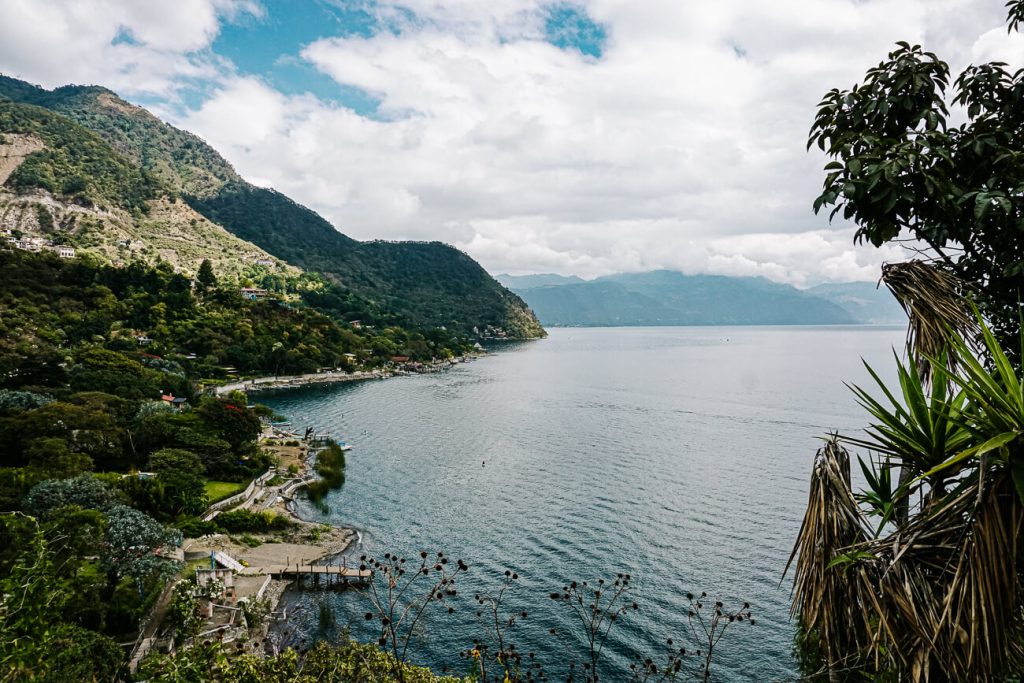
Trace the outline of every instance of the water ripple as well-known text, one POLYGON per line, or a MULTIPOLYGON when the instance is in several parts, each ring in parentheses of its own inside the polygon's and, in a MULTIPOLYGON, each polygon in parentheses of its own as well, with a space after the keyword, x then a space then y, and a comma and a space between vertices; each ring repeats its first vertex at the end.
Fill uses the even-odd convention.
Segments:
MULTIPOLYGON (((686 631, 686 592, 704 590, 731 603, 752 602, 760 622, 752 631, 731 631, 716 661, 721 681, 780 680, 793 675, 788 585, 778 583, 806 503, 807 476, 819 435, 830 429, 855 430, 864 420, 842 382, 865 380, 861 356, 883 369, 902 338, 901 330, 832 328, 557 329, 543 342, 509 345, 502 352, 440 374, 267 394, 263 399, 299 427, 308 424, 348 436, 355 449, 349 453, 346 487, 329 497, 330 521, 364 529, 364 548, 376 552, 441 548, 472 563, 462 590, 490 590, 507 567, 523 576, 514 597, 531 615, 515 638, 522 648, 554 658, 564 645, 553 643, 546 629, 568 630, 571 622, 546 596, 567 581, 631 572, 641 610, 614 631, 608 661, 621 664, 686 631)), ((471 609, 463 609, 450 618, 437 617, 418 659, 439 668, 465 669, 456 655, 478 633, 471 609)), ((294 595, 298 630, 317 638, 318 601, 327 600, 357 636, 368 637, 359 596, 351 594, 294 595)), ((320 514, 307 503, 299 507, 311 518, 320 514)), ((579 633, 565 635, 577 647, 579 633)))

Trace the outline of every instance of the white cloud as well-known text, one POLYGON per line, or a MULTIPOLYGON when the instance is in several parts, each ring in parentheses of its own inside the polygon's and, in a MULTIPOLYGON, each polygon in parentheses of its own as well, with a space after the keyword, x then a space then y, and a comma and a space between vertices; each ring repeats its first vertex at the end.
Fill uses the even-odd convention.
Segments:
POLYGON ((173 2, 147 2, 131 0, 0 0, 0 71, 51 88, 69 83, 105 85, 126 95, 153 95, 172 98, 187 79, 209 79, 218 77, 224 71, 220 60, 206 50, 218 33, 222 18, 236 19, 244 14, 260 15, 263 9, 253 0, 177 0, 173 2))
MULTIPOLYGON (((295 50, 297 56, 341 84, 363 89, 380 99, 379 121, 309 95, 286 96, 261 80, 224 69, 206 49, 226 11, 225 0, 192 0, 198 8, 186 18, 126 12, 115 21, 54 2, 49 16, 36 2, 0 0, 3 15, 34 13, 48 28, 42 44, 54 46, 69 31, 74 39, 62 55, 82 55, 100 45, 113 61, 98 75, 123 82, 129 72, 152 81, 151 91, 171 88, 187 69, 216 71, 217 89, 201 106, 176 120, 214 144, 251 181, 273 186, 322 213, 346 233, 361 239, 439 239, 457 244, 494 272, 553 271, 591 276, 614 271, 672 267, 694 272, 762 275, 800 285, 822 280, 875 279, 881 261, 900 257, 895 249, 854 248, 850 227, 813 215, 809 208, 821 185, 823 158, 804 151, 807 130, 819 97, 831 87, 849 87, 902 39, 922 43, 958 67, 984 58, 1024 62, 1024 40, 1004 32, 1002 0, 777 0, 771 3, 586 0, 585 9, 608 32, 604 54, 597 60, 543 41, 544 14, 541 0, 411 0, 379 2, 374 11, 393 29, 370 37, 325 37, 295 50), (141 46, 108 45, 120 25, 127 21, 141 46), (68 28, 83 13, 88 39, 68 28), (158 68, 151 57, 170 50, 174 60, 158 68), (176 50, 169 35, 183 36, 176 50)), ((233 2, 231 11, 260 12, 257 5, 233 2)), ((52 79, 73 80, 56 61, 52 79)), ((0 46, 0 64, 15 63, 0 46)), ((37 56, 36 74, 49 64, 37 56)))

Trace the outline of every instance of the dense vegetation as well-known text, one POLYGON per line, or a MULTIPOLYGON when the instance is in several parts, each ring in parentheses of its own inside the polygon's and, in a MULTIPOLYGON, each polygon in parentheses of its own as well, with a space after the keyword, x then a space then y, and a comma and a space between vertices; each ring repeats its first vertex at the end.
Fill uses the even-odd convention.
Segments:
MULTIPOLYGON (((319 215, 276 192, 247 184, 217 152, 196 136, 164 124, 144 110, 128 104, 109 91, 98 87, 67 86, 50 92, 12 78, 0 77, 0 98, 45 107, 93 131, 120 154, 136 164, 168 191, 179 194, 197 211, 239 237, 298 267, 324 274, 334 286, 333 299, 348 299, 347 311, 361 311, 377 322, 417 328, 446 327, 469 333, 475 327, 484 335, 490 327, 514 337, 538 337, 544 332, 520 298, 504 289, 467 255, 442 243, 358 242, 343 235, 319 215)), ((23 181, 25 186, 53 187, 31 176, 23 181)))
MULTIPOLYGON (((831 157, 815 211, 831 204, 858 225, 857 239, 880 245, 910 234, 926 245, 912 262, 885 266, 883 279, 911 317, 906 363, 897 361, 898 384, 890 388, 872 371, 876 389, 853 388, 870 421, 864 433, 833 435, 815 457, 808 506, 791 562, 795 561, 794 611, 801 627, 797 650, 808 674, 822 681, 1018 681, 1024 668, 1024 430, 1024 380, 1022 376, 1021 284, 1024 280, 1024 208, 1019 189, 1024 178, 1021 106, 1024 96, 1024 70, 1012 73, 1001 62, 968 67, 956 80, 948 103, 949 65, 917 46, 902 43, 856 87, 828 92, 821 104, 809 138, 831 157), (866 485, 855 489, 850 475, 854 448, 867 454, 856 456, 866 485), (953 128, 945 122, 949 105, 963 107, 964 122, 953 128)), ((1024 22, 1024 1, 1008 1, 1010 31, 1024 22)))
POLYGON ((265 409, 248 407, 244 395, 218 399, 197 393, 201 376, 224 375, 221 365, 229 362, 250 373, 297 372, 339 362, 349 350, 371 364, 409 340, 409 354, 419 348, 403 330, 361 334, 310 309, 241 299, 236 285, 220 284, 208 268, 196 286, 167 267, 104 267, 83 259, 63 260, 51 255, 0 249, 0 510, 11 511, 0 516, 0 676, 5 680, 111 680, 124 661, 118 641, 134 639, 140 621, 179 566, 167 553, 181 542, 181 528, 191 533, 267 531, 289 526, 288 521, 265 514, 227 512, 211 524, 195 518, 207 509, 207 480, 244 482, 267 469, 272 459, 256 446, 265 409), (188 400, 186 409, 175 409, 160 397, 169 394, 188 400))
POLYGON ((266 658, 253 654, 236 655, 230 647, 217 643, 203 643, 175 656, 156 657, 146 662, 139 674, 152 683, 192 683, 196 681, 215 681, 219 683, 248 683, 255 680, 264 683, 318 683, 324 681, 345 681, 355 683, 390 683, 399 680, 394 673, 395 667, 400 667, 405 683, 461 683, 463 679, 447 676, 437 676, 428 669, 394 662, 392 657, 374 645, 360 644, 346 637, 334 647, 322 642, 303 656, 290 649, 277 657, 266 658))
POLYGON ((122 387, 134 397, 152 397, 155 390, 180 387, 182 377, 225 378, 225 366, 246 375, 306 374, 323 367, 378 366, 397 354, 423 360, 459 353, 467 347, 466 338, 436 330, 416 334, 398 328, 352 329, 304 306, 243 299, 237 285, 228 283, 194 290, 189 280, 167 267, 150 268, 136 263, 124 268, 97 265, 81 258, 68 262, 52 255, 0 250, 0 372, 0 386, 70 383, 72 389, 86 391, 122 387), (111 374, 96 373, 112 363, 111 374))
POLYGON ((45 149, 30 154, 8 179, 6 185, 17 191, 41 188, 82 206, 116 206, 144 212, 147 200, 155 198, 160 190, 160 183, 147 172, 113 152, 100 136, 87 129, 45 109, 0 99, 0 135, 4 132, 36 136, 45 144, 45 149))
POLYGON ((9 77, 0 76, 0 97, 44 107, 63 115, 96 133, 125 158, 133 160, 172 191, 191 194, 202 194, 217 188, 221 183, 239 179, 233 169, 217 153, 195 136, 165 124, 146 110, 126 103, 104 88, 96 86, 66 86, 48 91, 9 77))
POLYGON ((444 326, 469 332, 474 326, 481 330, 489 326, 505 329, 512 337, 536 337, 543 332, 520 298, 503 288, 467 255, 443 243, 385 242, 357 242, 339 233, 319 215, 276 192, 238 182, 227 184, 213 196, 187 198, 193 208, 235 234, 288 261, 311 271, 323 273, 346 290, 372 302, 411 326, 444 326))

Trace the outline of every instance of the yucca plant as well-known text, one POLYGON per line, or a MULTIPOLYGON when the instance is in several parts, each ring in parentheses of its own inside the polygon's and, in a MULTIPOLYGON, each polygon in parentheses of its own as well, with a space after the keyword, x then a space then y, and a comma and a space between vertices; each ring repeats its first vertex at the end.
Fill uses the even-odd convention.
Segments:
MULTIPOLYGON (((964 421, 965 392, 939 372, 923 374, 916 362, 904 363, 896 356, 899 396, 890 390, 872 367, 865 362, 866 368, 885 398, 881 401, 859 386, 849 385, 859 403, 874 419, 865 431, 866 437, 839 437, 842 442, 867 449, 883 456, 875 460, 859 460, 869 487, 859 499, 872 505, 873 512, 883 518, 878 529, 893 520, 906 521, 912 499, 916 493, 924 506, 944 495, 947 472, 936 468, 961 452, 972 442, 973 434, 964 421), (900 471, 898 485, 894 490, 891 484, 891 472, 895 467, 900 471), (932 377, 931 387, 927 386, 926 377, 932 377)), ((948 354, 942 352, 938 359, 925 361, 944 371, 948 366, 948 354)))
POLYGON ((1024 528, 1024 384, 989 330, 982 323, 983 358, 972 352, 971 342, 953 334, 946 351, 922 356, 928 371, 921 371, 919 363, 897 363, 899 390, 891 390, 868 368, 884 397, 880 400, 856 386, 852 390, 873 419, 864 437, 833 437, 817 455, 812 473, 810 501, 790 563, 796 561, 793 610, 806 632, 812 632, 832 681, 841 678, 838 672, 856 670, 875 679, 926 681, 991 681, 1018 669, 1022 663, 1021 594, 1021 533, 1024 528), (876 455, 861 463, 869 488, 856 495, 850 487, 850 455, 844 446, 865 448, 876 455), (899 485, 893 486, 892 469, 900 467, 899 485), (868 524, 870 514, 882 517, 877 525, 868 524))
POLYGON ((992 371, 988 370, 982 361, 970 354, 964 340, 956 338, 951 341, 954 351, 962 356, 959 373, 954 374, 945 369, 940 370, 945 379, 959 387, 974 408, 967 417, 966 425, 973 433, 973 444, 932 467, 924 476, 931 477, 959 469, 968 461, 979 461, 982 476, 990 468, 1008 469, 1023 500, 1024 498, 1024 459, 1021 452, 1021 438, 1024 433, 1024 384, 1003 350, 987 326, 982 325, 981 329, 992 371))

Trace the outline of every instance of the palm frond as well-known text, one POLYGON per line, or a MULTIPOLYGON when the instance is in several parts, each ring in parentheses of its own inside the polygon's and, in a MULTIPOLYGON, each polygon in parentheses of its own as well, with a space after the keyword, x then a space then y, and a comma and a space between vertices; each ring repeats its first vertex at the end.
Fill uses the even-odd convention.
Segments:
MULTIPOLYGON (((938 265, 921 261, 910 261, 901 263, 884 264, 882 268, 882 279, 909 317, 907 346, 920 368, 925 379, 929 380, 930 366, 924 359, 939 357, 952 339, 958 337, 973 341, 979 338, 977 323, 969 304, 969 288, 967 284, 938 265)), ((958 358, 951 354, 947 359, 951 368, 956 366, 958 358)))
POLYGON ((808 506, 797 540, 783 574, 795 563, 793 614, 806 630, 816 630, 824 647, 827 661, 837 661, 845 652, 858 651, 870 643, 860 636, 864 630, 850 629, 850 623, 863 617, 857 606, 846 600, 837 600, 836 596, 846 594, 847 580, 840 570, 829 570, 844 552, 868 540, 867 525, 850 488, 851 475, 849 454, 833 436, 817 453, 812 470, 808 506))
POLYGON ((856 397, 874 419, 864 439, 832 437, 816 455, 807 512, 786 570, 796 562, 792 611, 804 628, 815 631, 830 672, 855 668, 887 679, 916 681, 991 681, 1024 667, 1024 616, 1020 567, 1024 565, 1021 542, 1024 525, 1024 382, 980 317, 976 322, 988 368, 968 342, 953 336, 947 343, 959 360, 957 370, 950 369, 945 353, 923 357, 935 374, 928 389, 918 363, 898 364, 899 391, 891 391, 869 367, 885 398, 879 399, 854 386, 856 397), (850 490, 849 454, 839 443, 866 447, 881 455, 877 464, 860 462, 869 487, 857 496, 850 490), (919 472, 913 486, 894 488, 887 469, 894 460, 919 472), (899 502, 926 483, 931 486, 913 515, 892 514, 899 502), (872 536, 857 501, 884 520, 872 536))
MULTIPOLYGON (((934 381, 929 392, 925 392, 925 383, 917 363, 905 364, 896 356, 897 372, 900 388, 898 395, 889 389, 874 369, 865 362, 865 367, 885 397, 884 401, 873 396, 866 390, 856 385, 849 385, 859 403, 873 419, 865 431, 867 438, 840 436, 840 441, 884 454, 895 460, 901 467, 901 486, 927 472, 961 452, 971 444, 974 434, 963 416, 967 394, 950 381, 934 381)), ((939 367, 945 367, 946 360, 943 354, 937 359, 927 361, 939 367)), ((934 486, 942 482, 933 479, 930 483, 934 486)), ((903 494, 914 492, 909 488, 903 494)))

